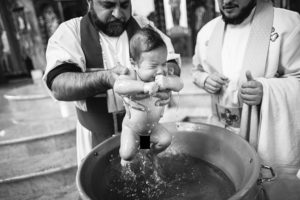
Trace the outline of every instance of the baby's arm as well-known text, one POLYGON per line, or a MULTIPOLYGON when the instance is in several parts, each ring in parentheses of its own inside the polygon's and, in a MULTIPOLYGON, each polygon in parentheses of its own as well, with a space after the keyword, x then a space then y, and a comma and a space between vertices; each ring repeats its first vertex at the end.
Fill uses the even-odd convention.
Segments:
POLYGON ((181 79, 177 76, 173 75, 163 76, 165 75, 157 75, 155 79, 155 81, 159 86, 159 90, 164 90, 168 89, 176 92, 180 91, 183 87, 183 83, 181 79))
POLYGON ((114 85, 114 91, 119 94, 122 95, 132 95, 144 92, 144 93, 152 95, 156 93, 158 91, 159 87, 157 83, 155 82, 144 82, 137 80, 135 80, 135 77, 131 74, 127 75, 120 75, 117 79, 114 85))

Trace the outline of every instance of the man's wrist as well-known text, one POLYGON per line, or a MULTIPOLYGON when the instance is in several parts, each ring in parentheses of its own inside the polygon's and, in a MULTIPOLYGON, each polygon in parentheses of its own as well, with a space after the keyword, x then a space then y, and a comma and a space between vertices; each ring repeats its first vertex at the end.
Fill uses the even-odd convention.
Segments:
POLYGON ((105 71, 99 71, 95 73, 98 73, 97 80, 98 78, 99 87, 103 88, 103 86, 107 89, 113 88, 113 86, 115 82, 115 77, 113 76, 113 72, 112 72, 109 70, 105 71))
POLYGON ((197 71, 193 73, 194 83, 201 88, 204 88, 204 84, 206 81, 209 75, 207 72, 203 72, 197 71))

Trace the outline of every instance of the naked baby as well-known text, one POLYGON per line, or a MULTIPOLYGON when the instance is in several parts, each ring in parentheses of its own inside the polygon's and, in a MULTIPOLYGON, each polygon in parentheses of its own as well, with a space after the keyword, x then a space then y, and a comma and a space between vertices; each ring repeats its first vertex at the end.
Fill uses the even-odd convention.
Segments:
POLYGON ((170 144, 172 139, 171 135, 163 126, 159 124, 159 120, 163 115, 165 106, 161 106, 157 104, 159 98, 155 97, 158 92, 162 91, 169 92, 174 91, 179 92, 183 87, 183 83, 179 77, 168 73, 168 69, 166 64, 167 60, 167 48, 164 42, 158 33, 150 27, 140 29, 131 39, 130 42, 130 52, 132 59, 132 68, 130 69, 128 74, 119 76, 114 85, 114 91, 123 97, 126 110, 126 114, 123 121, 120 145, 120 156, 123 161, 131 161, 137 152, 140 142, 140 136, 150 136, 151 148, 150 147, 151 154, 158 154, 167 148, 170 144))

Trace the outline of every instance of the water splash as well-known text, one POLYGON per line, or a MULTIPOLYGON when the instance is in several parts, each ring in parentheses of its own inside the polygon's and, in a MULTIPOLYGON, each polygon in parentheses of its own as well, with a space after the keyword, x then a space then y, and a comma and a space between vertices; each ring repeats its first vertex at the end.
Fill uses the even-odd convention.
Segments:
POLYGON ((109 177, 109 184, 106 185, 109 191, 103 194, 104 199, 109 200, 113 199, 132 200, 155 200, 159 199, 164 200, 174 200, 178 199, 185 200, 195 199, 204 200, 209 200, 213 199, 217 200, 226 199, 232 195, 235 191, 233 184, 220 170, 209 164, 201 160, 189 156, 183 155, 166 154, 163 156, 156 157, 151 155, 148 150, 143 150, 138 153, 135 160, 125 168, 119 167, 119 170, 112 172, 111 168, 108 173, 112 176, 109 177))
POLYGON ((177 98, 176 109, 175 113, 176 111, 176 119, 178 120, 180 116, 179 115, 179 109, 180 99, 180 95, 178 91, 177 94, 177 98))

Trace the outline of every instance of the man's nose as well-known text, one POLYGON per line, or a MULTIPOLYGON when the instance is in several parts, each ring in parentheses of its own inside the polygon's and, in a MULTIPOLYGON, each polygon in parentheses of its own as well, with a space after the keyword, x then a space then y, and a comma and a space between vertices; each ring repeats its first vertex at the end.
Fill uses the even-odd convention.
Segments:
POLYGON ((116 6, 113 11, 112 14, 115 18, 119 19, 122 18, 122 14, 119 6, 116 6))

